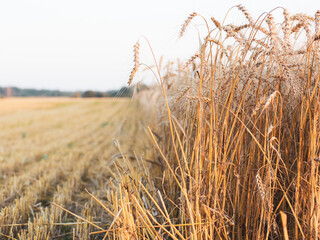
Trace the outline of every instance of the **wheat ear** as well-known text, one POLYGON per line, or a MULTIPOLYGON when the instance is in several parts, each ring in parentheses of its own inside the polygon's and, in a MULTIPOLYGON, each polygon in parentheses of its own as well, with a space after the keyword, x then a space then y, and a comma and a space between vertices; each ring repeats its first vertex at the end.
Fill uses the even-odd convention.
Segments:
POLYGON ((320 10, 318 10, 315 15, 315 36, 319 38, 320 36, 320 10))
POLYGON ((237 5, 237 7, 242 13, 243 11, 243 13, 251 26, 254 26, 255 22, 253 18, 248 11, 244 6, 240 4, 241 5, 237 5))
POLYGON ((181 38, 185 32, 187 27, 195 16, 197 16, 197 13, 196 12, 192 12, 194 13, 190 14, 188 18, 187 18, 182 26, 180 31, 179 38, 181 38))
POLYGON ((284 19, 283 34, 284 32, 284 42, 286 46, 290 51, 291 49, 290 36, 291 30, 291 26, 292 22, 290 16, 290 14, 287 9, 284 9, 283 13, 284 19))
POLYGON ((134 67, 131 73, 129 78, 128 85, 130 86, 133 80, 133 78, 136 73, 137 72, 140 65, 139 56, 139 51, 140 47, 139 40, 134 46, 134 67))
POLYGON ((217 28, 221 30, 222 27, 221 26, 220 22, 218 21, 213 17, 211 17, 212 22, 214 23, 217 28))

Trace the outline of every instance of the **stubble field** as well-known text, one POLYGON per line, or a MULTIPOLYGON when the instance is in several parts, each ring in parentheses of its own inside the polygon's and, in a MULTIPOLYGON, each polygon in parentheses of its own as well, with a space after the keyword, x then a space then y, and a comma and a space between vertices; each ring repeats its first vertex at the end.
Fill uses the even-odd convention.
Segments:
POLYGON ((109 219, 105 212, 97 206, 85 189, 97 196, 102 198, 107 188, 107 180, 111 177, 110 168, 119 154, 118 142, 127 141, 123 153, 134 155, 144 146, 137 137, 133 142, 133 136, 138 136, 141 132, 142 122, 137 110, 137 106, 126 99, 95 99, 91 100, 42 98, 36 99, 11 99, 0 100, 0 124, 1 128, 0 149, 0 238, 9 239, 86 239, 89 235, 88 224, 79 221, 74 217, 51 204, 53 202, 64 207, 73 212, 89 219, 96 221, 101 225, 109 219))

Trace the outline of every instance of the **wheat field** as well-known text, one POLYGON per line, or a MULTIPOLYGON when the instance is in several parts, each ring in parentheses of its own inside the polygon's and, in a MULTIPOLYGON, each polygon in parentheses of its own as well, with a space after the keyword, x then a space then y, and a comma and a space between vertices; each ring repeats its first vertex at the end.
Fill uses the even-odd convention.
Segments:
POLYGON ((319 175, 320 159, 320 10, 316 11, 313 17, 302 13, 292 14, 285 8, 279 7, 269 12, 262 13, 258 19, 254 19, 243 5, 236 5, 227 12, 237 11, 241 13, 246 24, 236 25, 210 17, 206 18, 195 12, 189 15, 181 27, 180 39, 193 23, 203 30, 198 50, 189 60, 170 62, 165 65, 158 62, 148 38, 142 37, 134 46, 134 61, 128 84, 133 84, 141 66, 146 65, 140 57, 140 46, 146 43, 154 59, 154 66, 150 66, 159 83, 136 94, 133 99, 94 99, 90 100, 70 99, 3 99, 0 105, 1 145, 1 190, 0 235, 5 239, 166 239, 174 240, 225 239, 320 239, 320 179, 319 175), (280 20, 273 17, 276 12, 283 16, 280 20))

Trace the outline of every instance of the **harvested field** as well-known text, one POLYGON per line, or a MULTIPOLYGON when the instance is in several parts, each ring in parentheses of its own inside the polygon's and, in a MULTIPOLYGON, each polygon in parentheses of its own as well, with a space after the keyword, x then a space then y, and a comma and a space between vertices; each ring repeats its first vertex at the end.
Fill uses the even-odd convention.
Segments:
POLYGON ((84 190, 87 189, 96 196, 102 198, 107 188, 107 180, 111 177, 110 168, 115 157, 119 150, 114 142, 128 142, 122 149, 123 153, 131 156, 144 146, 138 135, 143 134, 141 118, 136 105, 125 99, 98 99, 90 100, 41 98, 37 99, 25 99, 4 99, 0 101, 0 124, 1 128, 0 147, 0 192, 0 238, 9 239, 17 238, 22 239, 87 239, 89 231, 88 224, 81 223, 74 225, 77 219, 49 203, 54 202, 77 214, 97 222, 101 225, 110 218, 106 214, 84 190))

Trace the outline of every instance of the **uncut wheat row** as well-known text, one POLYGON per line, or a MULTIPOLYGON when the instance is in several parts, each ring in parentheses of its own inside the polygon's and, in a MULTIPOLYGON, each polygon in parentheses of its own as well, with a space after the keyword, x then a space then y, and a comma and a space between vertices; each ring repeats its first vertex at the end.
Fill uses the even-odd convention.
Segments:
MULTIPOLYGON (((103 231, 105 240, 111 236, 116 239, 319 239, 320 209, 319 174, 320 126, 319 85, 320 75, 319 70, 320 11, 316 11, 313 17, 301 13, 291 14, 287 9, 279 7, 254 19, 243 5, 230 8, 229 15, 238 10, 243 13, 244 25, 235 25, 212 18, 207 19, 197 13, 192 13, 181 27, 180 38, 191 27, 203 27, 202 43, 198 51, 183 64, 177 62, 162 68, 157 67, 159 86, 140 94, 138 98, 148 113, 155 109, 149 132, 158 151, 159 175, 151 180, 147 173, 135 178, 138 172, 133 172, 119 178, 123 186, 118 192, 116 205, 112 210, 115 216, 109 231, 103 231), (282 13, 282 19, 274 18, 275 13, 282 13)), ((141 39, 135 46, 134 68, 130 77, 130 84, 140 64, 139 47, 147 39, 141 39)))

